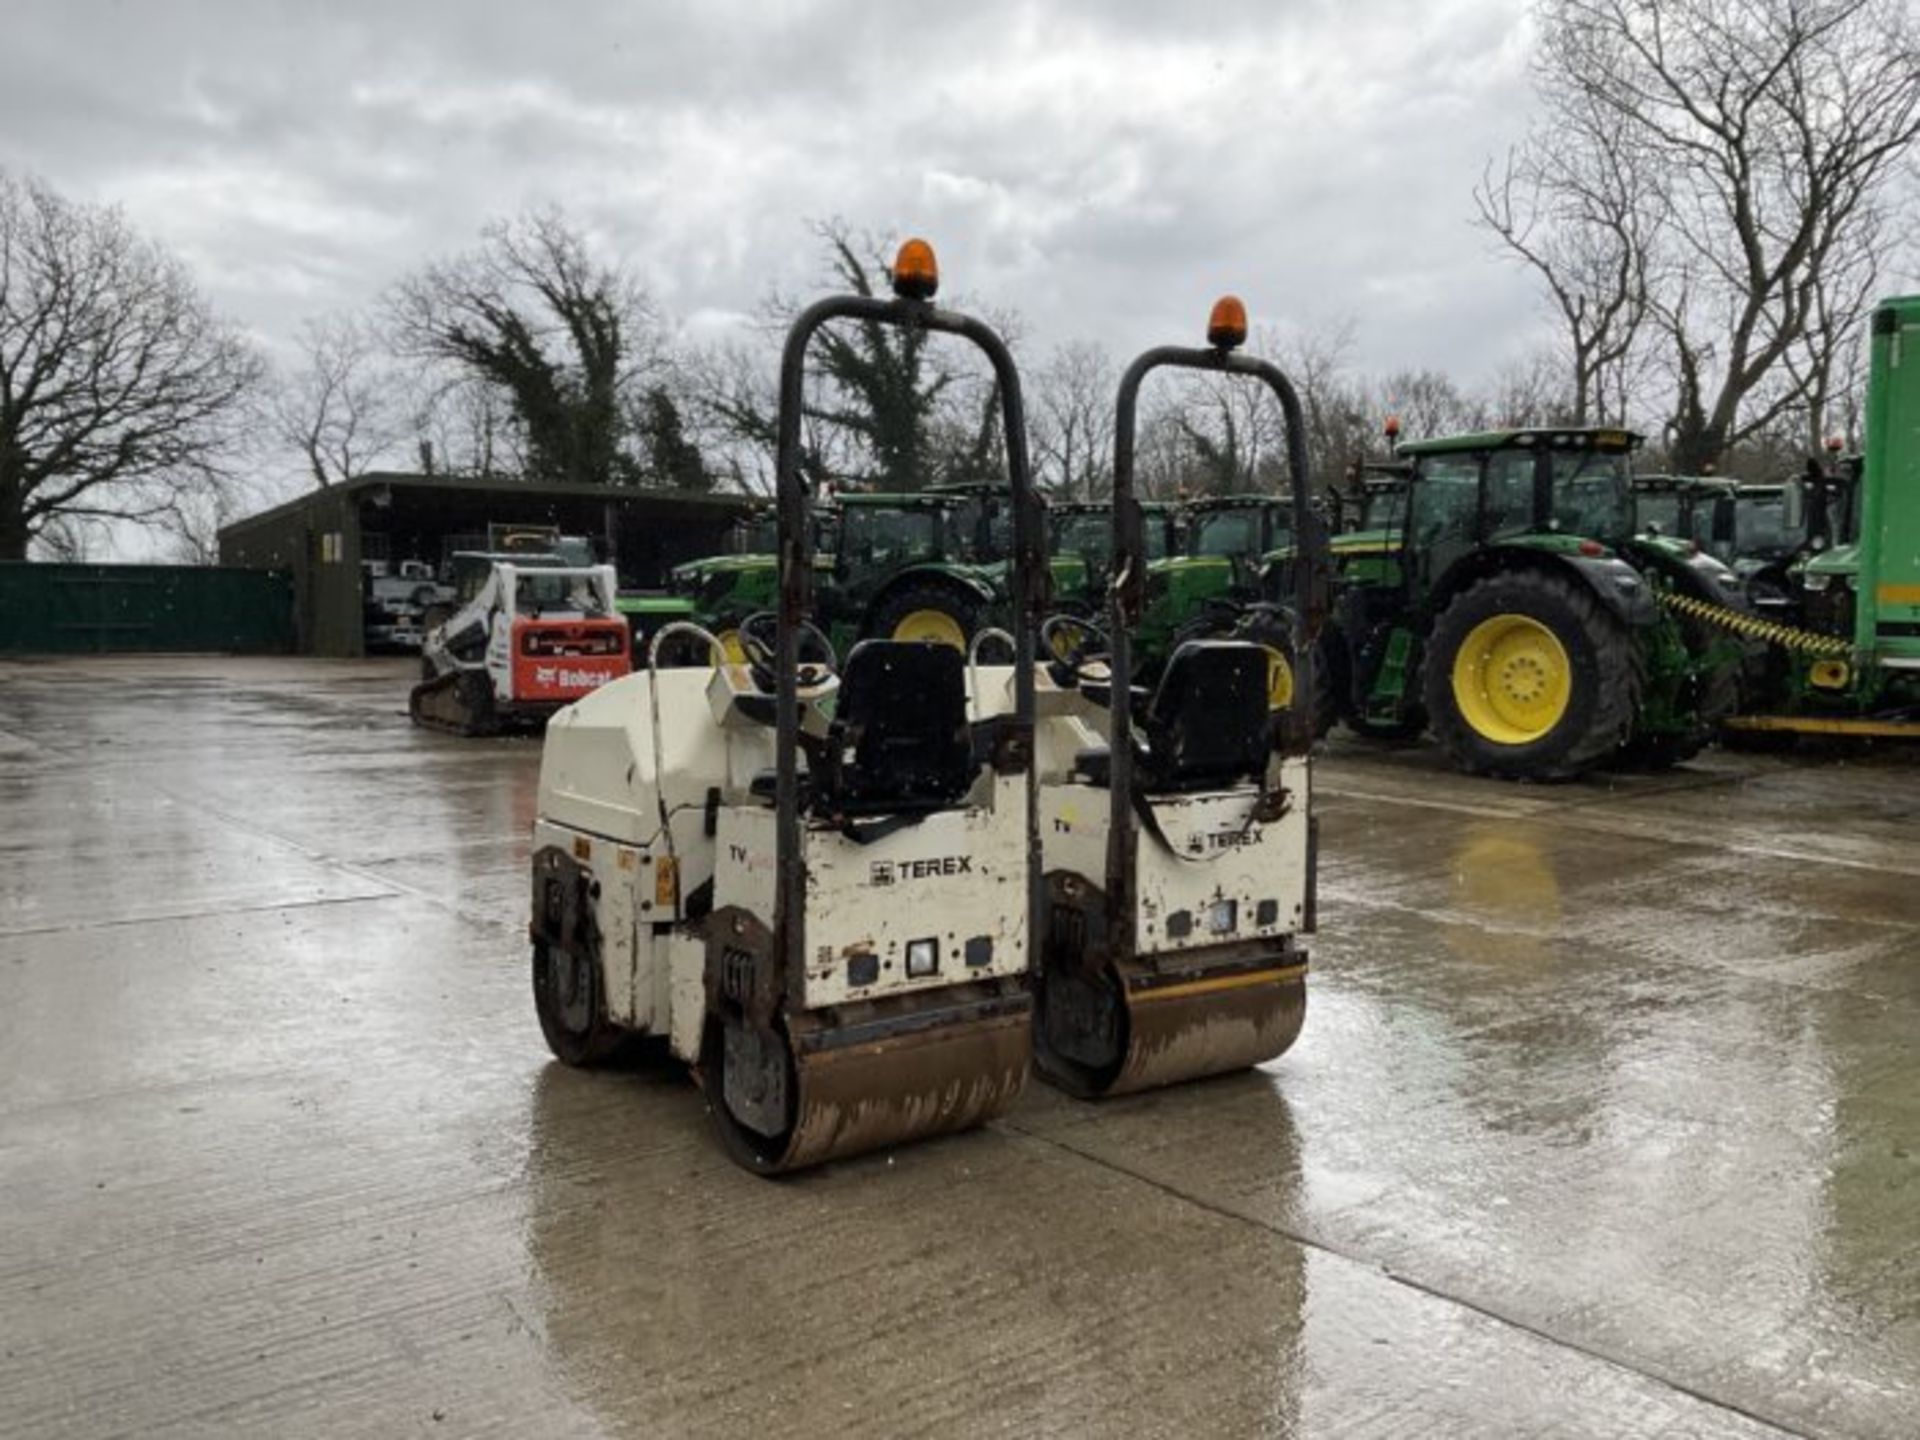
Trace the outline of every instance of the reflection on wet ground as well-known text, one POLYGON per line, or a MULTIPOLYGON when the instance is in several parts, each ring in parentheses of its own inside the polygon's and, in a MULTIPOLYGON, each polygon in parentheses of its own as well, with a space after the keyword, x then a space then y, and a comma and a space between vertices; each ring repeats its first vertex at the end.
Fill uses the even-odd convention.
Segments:
POLYGON ((1320 770, 1323 925, 1306 1034, 1265 1071, 1092 1107, 1035 1088, 1010 1118, 984 1131, 769 1184, 735 1171, 709 1142, 696 1091, 671 1073, 573 1074, 546 1062, 525 990, 522 878, 539 746, 420 735, 404 722, 405 662, 150 660, 0 665, 0 1354, 0 1435, 787 1434, 1912 1434, 1920 1372, 1920 846, 1920 761, 1896 756, 1787 760, 1718 756, 1676 775, 1555 788, 1492 786, 1442 773, 1426 751, 1338 744, 1320 770))

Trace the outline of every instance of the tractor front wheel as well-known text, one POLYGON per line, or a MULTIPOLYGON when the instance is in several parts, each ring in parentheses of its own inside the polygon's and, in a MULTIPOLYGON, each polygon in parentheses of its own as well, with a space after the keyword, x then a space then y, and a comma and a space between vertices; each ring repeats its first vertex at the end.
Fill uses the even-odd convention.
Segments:
POLYGON ((1458 769, 1523 781, 1571 779, 1614 755, 1631 733, 1636 707, 1637 673, 1627 627, 1576 581, 1546 571, 1524 570, 1495 575, 1462 591, 1440 615, 1426 650, 1424 699, 1434 733, 1458 769))
POLYGON ((980 625, 980 602, 954 585, 919 582, 905 585, 885 597, 875 609, 866 634, 877 638, 945 644, 964 651, 980 625))
MULTIPOLYGON (((1298 670, 1294 662, 1293 638, 1288 627, 1275 615, 1255 615, 1228 633, 1232 638, 1245 640, 1262 645, 1269 652, 1268 701, 1270 711, 1290 710, 1299 696, 1298 670)), ((1324 739, 1331 729, 1335 718, 1334 690, 1327 647, 1323 643, 1316 646, 1310 694, 1306 698, 1312 717, 1314 740, 1324 739)))

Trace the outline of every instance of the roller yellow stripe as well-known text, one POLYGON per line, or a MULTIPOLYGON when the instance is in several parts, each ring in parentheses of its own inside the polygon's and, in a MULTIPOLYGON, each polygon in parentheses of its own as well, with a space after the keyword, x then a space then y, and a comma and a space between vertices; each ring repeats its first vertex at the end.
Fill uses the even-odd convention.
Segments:
POLYGON ((1135 1005, 1216 993, 1259 985, 1280 983, 1301 979, 1309 968, 1304 962, 1279 968, 1237 973, 1145 989, 1137 989, 1130 992, 1130 998, 1135 1005))

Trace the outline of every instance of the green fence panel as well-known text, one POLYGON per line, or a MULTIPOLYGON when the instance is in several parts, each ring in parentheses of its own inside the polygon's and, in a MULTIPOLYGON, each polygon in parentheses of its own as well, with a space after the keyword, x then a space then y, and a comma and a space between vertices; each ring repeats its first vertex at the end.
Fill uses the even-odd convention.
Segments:
POLYGON ((181 566, 0 562, 0 653, 64 654, 118 652, 209 651, 240 653, 289 653, 294 647, 293 591, 289 575, 279 571, 181 566))

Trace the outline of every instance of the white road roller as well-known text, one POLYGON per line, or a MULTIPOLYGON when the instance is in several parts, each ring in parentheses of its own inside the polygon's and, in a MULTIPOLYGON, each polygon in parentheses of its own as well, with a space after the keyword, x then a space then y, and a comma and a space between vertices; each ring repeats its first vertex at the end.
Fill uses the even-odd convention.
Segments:
POLYGON ((1247 334, 1244 307, 1229 296, 1213 308, 1205 350, 1164 347, 1140 355, 1121 379, 1116 412, 1113 563, 1105 635, 1083 621, 1056 616, 1043 628, 1043 646, 1060 657, 1041 696, 1037 748, 1045 877, 1035 1023, 1036 1064, 1044 1078, 1083 1098, 1135 1091, 1254 1065, 1284 1053, 1300 1032, 1305 1012, 1307 957, 1302 939, 1315 928, 1316 831, 1310 792, 1311 715, 1305 703, 1271 711, 1270 694, 1311 695, 1314 642, 1325 608, 1327 534, 1312 508, 1299 401, 1277 367, 1235 353, 1247 334), (1148 571, 1141 509, 1133 493, 1135 415, 1139 386, 1150 373, 1169 367, 1248 377, 1270 387, 1284 411, 1296 530, 1288 607, 1259 617, 1264 643, 1230 637, 1178 645, 1150 690, 1134 687, 1130 632, 1142 611, 1148 571), (1270 633, 1276 618, 1288 627, 1285 639, 1270 633))
POLYGON ((572 1066, 606 1061, 636 1037, 655 1037, 694 1068, 727 1151, 749 1169, 769 1174, 980 1123, 1002 1113, 1021 1091, 1031 1058, 1032 928, 1039 878, 1033 757, 1034 666, 982 669, 977 683, 1012 697, 1007 713, 979 717, 968 709, 966 657, 945 645, 870 639, 838 658, 808 618, 812 575, 810 500, 802 469, 803 364, 810 338, 836 319, 959 336, 984 350, 997 377, 1015 515, 1015 653, 1031 655, 1045 576, 1040 514, 1030 481, 1018 377, 1006 345, 983 323, 932 304, 938 276, 930 248, 910 240, 895 261, 892 298, 837 296, 812 305, 792 326, 781 361, 778 447, 779 608, 740 627, 746 663, 728 662, 711 636, 715 668, 648 668, 598 689, 553 718, 546 731, 532 859, 532 970, 537 1013, 553 1054, 572 1066))

